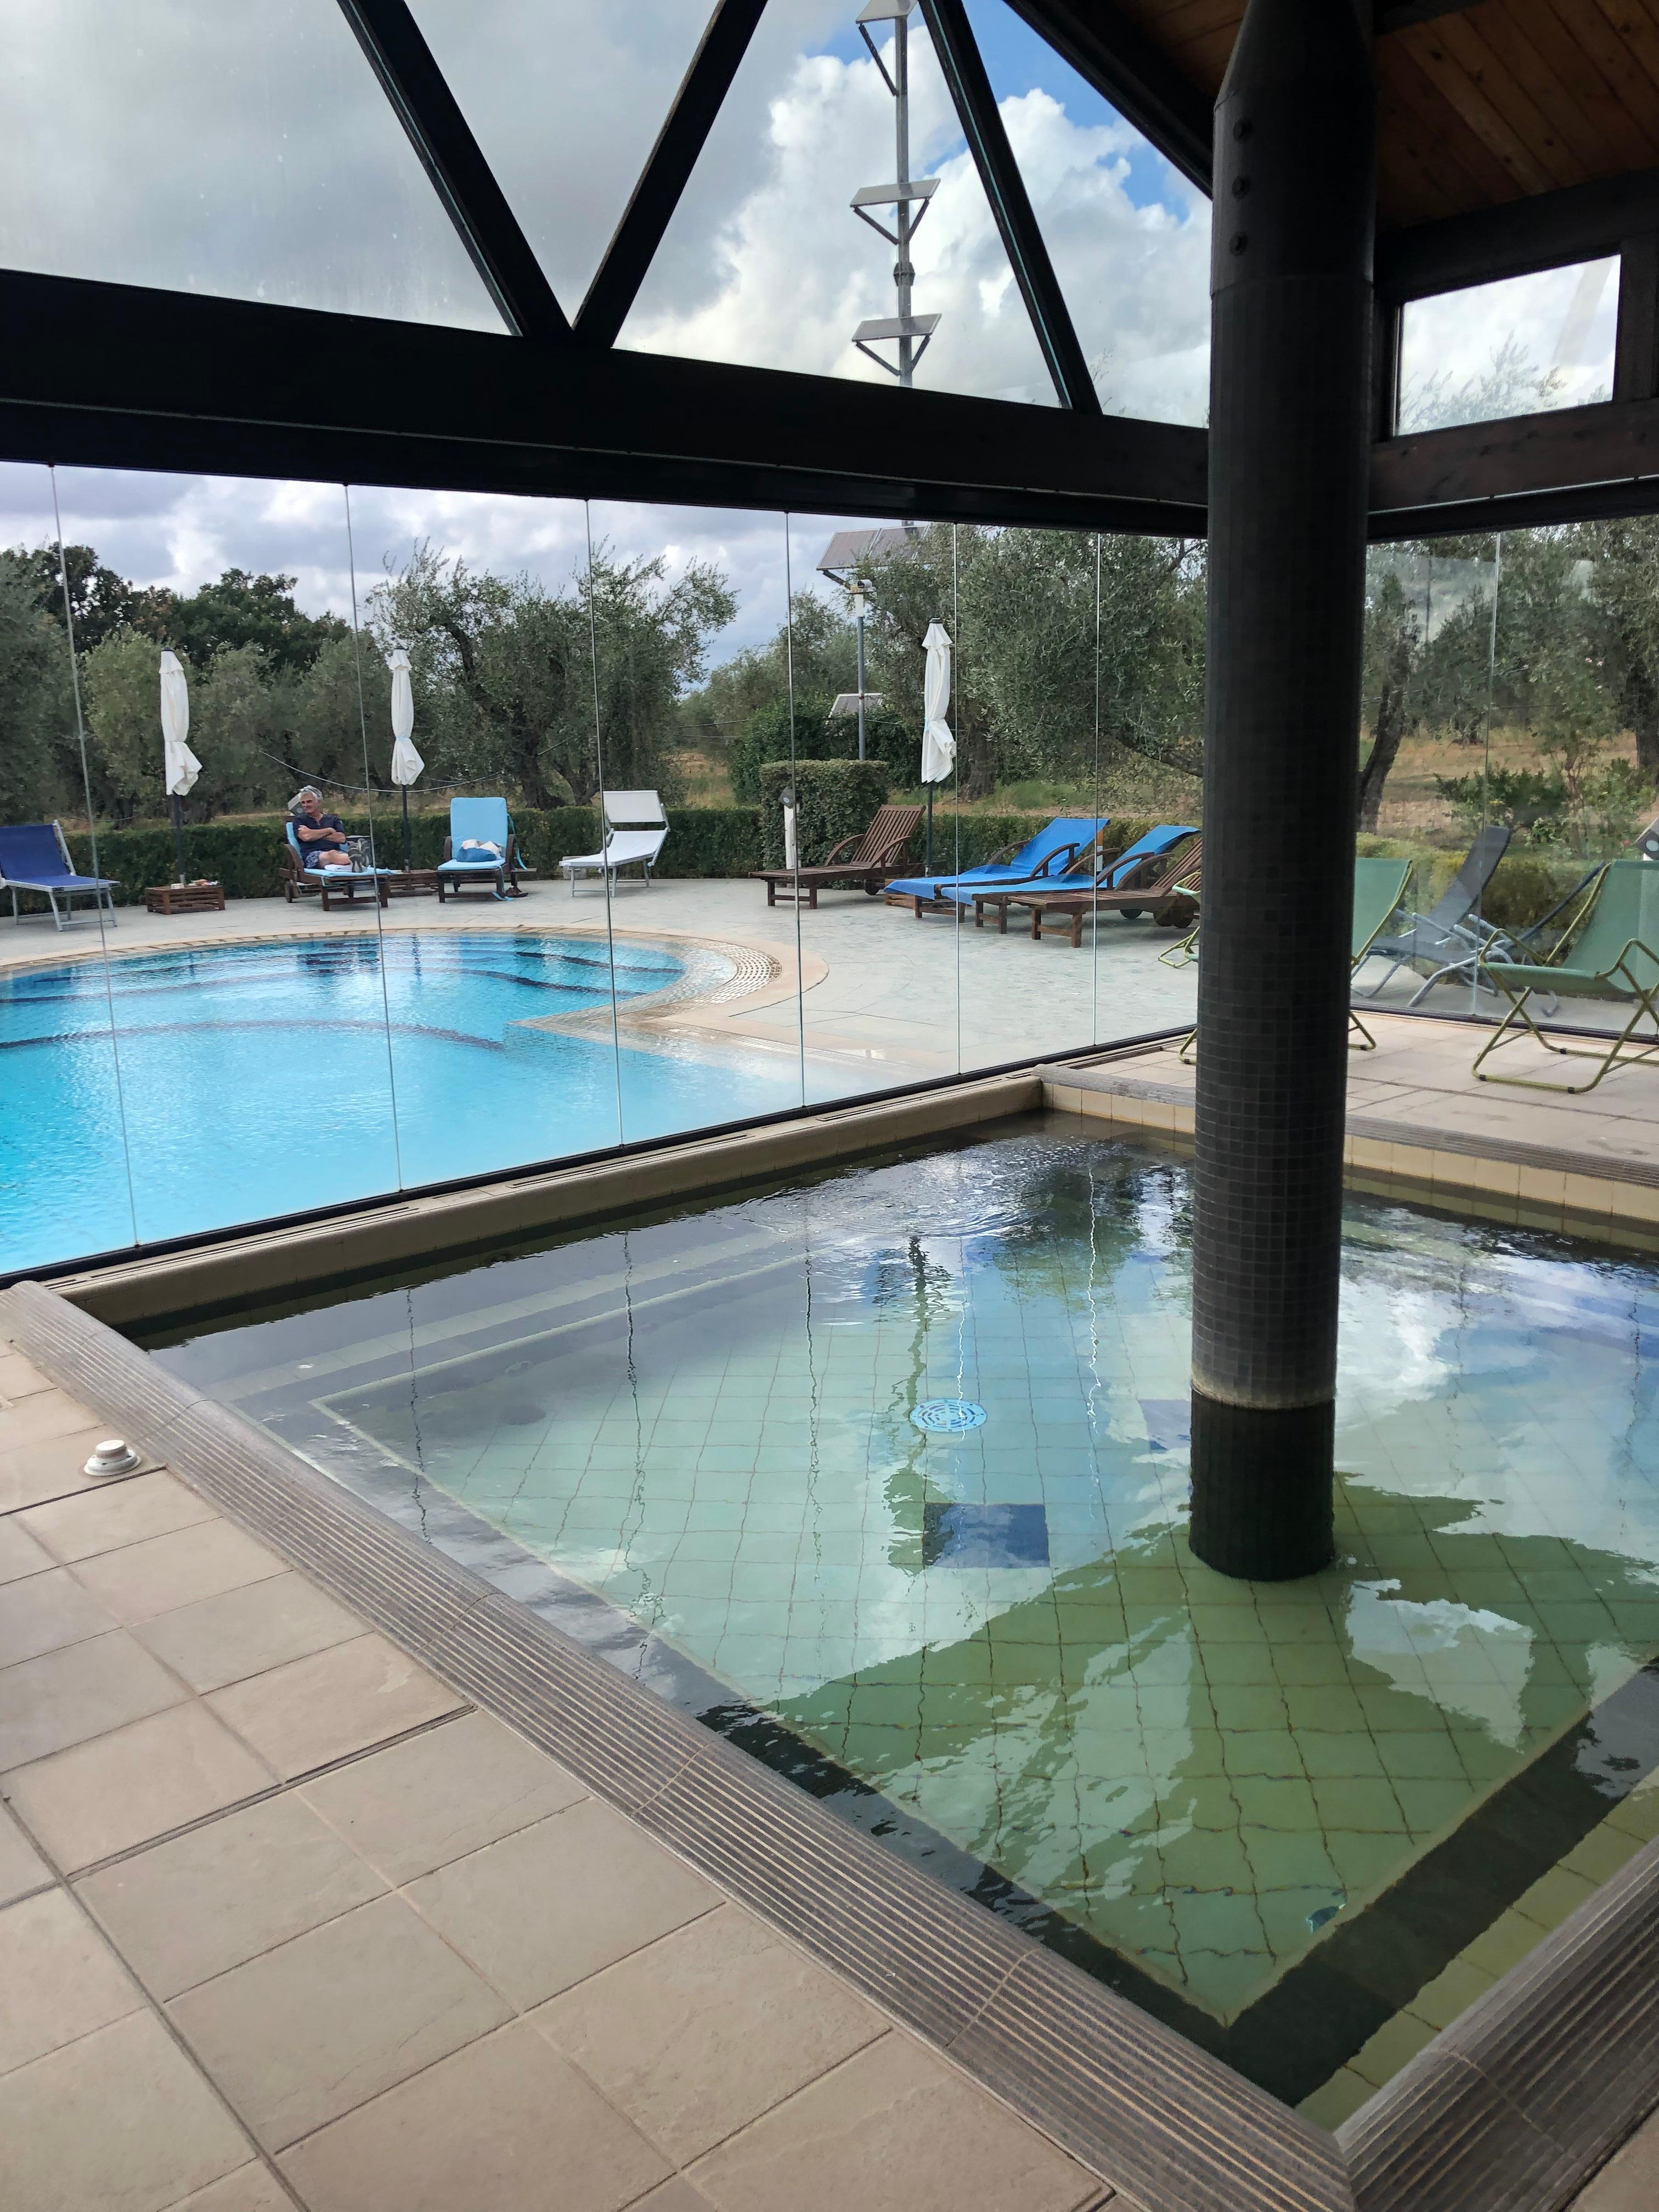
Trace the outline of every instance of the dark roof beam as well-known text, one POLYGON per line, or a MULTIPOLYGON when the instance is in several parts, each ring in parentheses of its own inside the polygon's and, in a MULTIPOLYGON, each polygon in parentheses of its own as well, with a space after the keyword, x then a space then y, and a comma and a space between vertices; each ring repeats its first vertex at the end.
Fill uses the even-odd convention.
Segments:
POLYGON ((553 340, 569 337, 568 320, 404 0, 338 0, 343 13, 509 331, 517 336, 553 340))
POLYGON ((1207 194, 1212 187, 1212 105, 1200 88, 1112 0, 1009 0, 1016 13, 1184 175, 1207 194))
POLYGON ((629 313, 764 10, 765 0, 720 0, 575 321, 575 334, 586 343, 604 348, 612 346, 629 313))
POLYGON ((983 62, 971 33, 963 0, 921 0, 922 14, 1048 369, 1062 406, 1079 413, 1100 414, 1099 399, 1001 118, 983 62))
POLYGON ((1378 292, 1398 301, 1424 297, 1618 252, 1625 239, 1659 230, 1659 168, 1629 173, 1451 216, 1379 236, 1375 252, 1378 292))

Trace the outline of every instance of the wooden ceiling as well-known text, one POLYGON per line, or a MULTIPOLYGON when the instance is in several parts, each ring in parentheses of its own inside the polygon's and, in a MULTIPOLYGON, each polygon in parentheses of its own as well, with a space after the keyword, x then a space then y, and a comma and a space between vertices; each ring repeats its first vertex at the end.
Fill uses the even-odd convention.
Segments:
MULTIPOLYGON (((1379 225, 1389 230, 1659 165, 1659 0, 1485 0, 1436 12, 1422 0, 1378 0, 1379 225), (1413 15, 1429 17, 1390 28, 1389 20, 1413 15)), ((1243 9, 1243 0, 1119 0, 1121 9, 1209 100, 1218 92, 1243 9)))

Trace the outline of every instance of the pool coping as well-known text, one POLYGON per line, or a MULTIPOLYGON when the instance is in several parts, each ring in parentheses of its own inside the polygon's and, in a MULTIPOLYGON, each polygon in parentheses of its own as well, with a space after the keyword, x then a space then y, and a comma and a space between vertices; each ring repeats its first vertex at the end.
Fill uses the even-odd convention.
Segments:
POLYGON ((1659 2099, 1659 1842, 1647 1846, 1334 2135, 1299 2115, 1011 1926, 912 1866, 529 1611, 397 1526, 53 1291, 27 1281, 0 1292, 0 1325, 30 1359, 240 1522, 467 1695, 570 1768, 580 1779, 902 2021, 1148 2212, 1559 2212, 1659 2099))

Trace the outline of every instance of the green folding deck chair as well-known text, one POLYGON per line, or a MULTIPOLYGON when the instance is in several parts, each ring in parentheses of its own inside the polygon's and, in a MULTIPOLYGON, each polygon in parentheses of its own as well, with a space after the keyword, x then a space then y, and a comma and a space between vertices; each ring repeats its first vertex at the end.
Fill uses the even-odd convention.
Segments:
POLYGON ((1659 1052, 1659 1010, 1654 1003, 1659 983, 1659 864, 1621 859, 1607 864, 1589 886, 1582 904, 1554 952, 1534 963, 1482 959, 1480 969, 1510 1001, 1509 1012, 1473 1063, 1477 1079, 1575 1094, 1594 1090, 1614 1065, 1638 1063, 1659 1052), (1540 1029, 1528 1002, 1535 993, 1628 1002, 1633 1010, 1623 1030, 1607 1047, 1571 1047, 1550 1042, 1540 1029), (1482 1064, 1499 1046, 1526 1033, 1553 1055, 1587 1058, 1600 1063, 1589 1082, 1565 1085, 1538 1078, 1482 1073, 1482 1064), (1635 1041, 1635 1031, 1645 1014, 1656 1031, 1647 1041, 1635 1041))
MULTIPOLYGON (((1403 902, 1413 867, 1412 861, 1378 857, 1358 857, 1354 862, 1354 896, 1351 951, 1351 974, 1357 974, 1374 944, 1403 902)), ((1352 1047, 1362 1050, 1376 1049, 1376 1041, 1351 1006, 1349 1016, 1352 1047), (1352 1031, 1358 1031, 1358 1042, 1353 1041, 1352 1031)))

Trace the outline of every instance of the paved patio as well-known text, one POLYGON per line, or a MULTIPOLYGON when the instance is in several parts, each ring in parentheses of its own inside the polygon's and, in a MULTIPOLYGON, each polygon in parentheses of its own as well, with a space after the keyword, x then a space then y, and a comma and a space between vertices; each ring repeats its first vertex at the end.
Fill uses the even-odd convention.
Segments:
POLYGON ((18 2212, 1086 2212, 1111 2192, 1024 2121, 512 1732, 466 1701, 159 1466, 100 1486, 80 1470, 106 1425, 0 1340, 0 2203, 18 2212))

